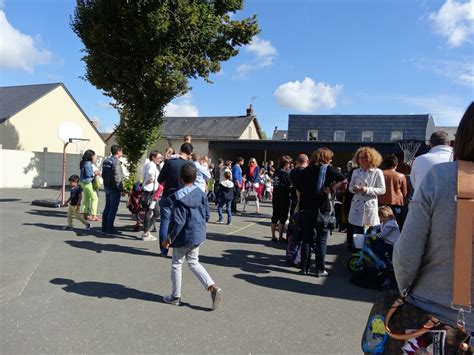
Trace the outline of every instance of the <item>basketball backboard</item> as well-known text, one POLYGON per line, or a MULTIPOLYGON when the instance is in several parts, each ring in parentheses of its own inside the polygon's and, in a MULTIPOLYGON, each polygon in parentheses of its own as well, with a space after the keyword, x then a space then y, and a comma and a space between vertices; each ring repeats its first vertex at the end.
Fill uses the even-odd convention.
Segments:
POLYGON ((59 127, 58 132, 58 136, 64 143, 68 143, 70 139, 76 138, 77 139, 82 139, 83 137, 82 128, 77 124, 73 122, 69 122, 67 121, 62 123, 59 127))

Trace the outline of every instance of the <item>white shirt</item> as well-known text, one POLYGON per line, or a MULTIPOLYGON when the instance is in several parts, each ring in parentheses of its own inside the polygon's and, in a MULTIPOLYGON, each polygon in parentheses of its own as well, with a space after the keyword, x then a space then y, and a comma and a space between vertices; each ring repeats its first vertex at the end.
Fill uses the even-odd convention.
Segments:
POLYGON ((152 161, 145 164, 144 168, 143 185, 143 189, 148 192, 153 192, 157 190, 159 186, 159 184, 157 180, 159 175, 159 172, 156 164, 152 161), (152 181, 148 183, 147 184, 148 181, 152 181))
POLYGON ((207 181, 210 179, 211 175, 209 171, 206 167, 202 165, 198 162, 194 162, 194 164, 196 168, 196 180, 194 184, 194 185, 198 187, 204 192, 206 192, 207 181))
POLYGON ((413 187, 415 191, 419 188, 423 179, 430 169, 435 165, 440 163, 452 161, 453 148, 449 146, 445 145, 439 145, 431 148, 429 152, 423 155, 417 157, 414 161, 411 172, 410 177, 413 187))

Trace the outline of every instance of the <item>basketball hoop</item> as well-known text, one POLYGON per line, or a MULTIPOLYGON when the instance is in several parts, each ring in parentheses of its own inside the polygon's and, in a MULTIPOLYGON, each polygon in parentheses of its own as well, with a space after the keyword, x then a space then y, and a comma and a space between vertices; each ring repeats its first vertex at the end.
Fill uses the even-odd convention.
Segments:
POLYGON ((409 140, 399 140, 398 144, 402 150, 404 155, 404 159, 403 163, 408 165, 410 166, 412 165, 415 158, 415 156, 421 145, 421 141, 409 140))

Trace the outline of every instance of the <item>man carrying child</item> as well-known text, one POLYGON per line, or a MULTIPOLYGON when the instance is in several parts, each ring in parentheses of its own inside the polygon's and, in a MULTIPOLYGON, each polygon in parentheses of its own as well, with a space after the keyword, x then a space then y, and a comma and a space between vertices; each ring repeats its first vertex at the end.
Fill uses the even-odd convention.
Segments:
POLYGON ((205 269, 199 262, 199 249, 206 238, 206 223, 209 219, 209 208, 205 193, 194 184, 196 177, 196 167, 191 163, 186 163, 181 167, 180 174, 180 179, 183 186, 184 186, 170 196, 171 210, 168 239, 164 240, 161 245, 163 249, 173 248, 171 276, 172 286, 172 291, 171 295, 163 297, 164 302, 175 305, 179 305, 181 301, 182 268, 185 258, 190 269, 204 286, 210 293, 212 302, 212 309, 215 310, 220 305, 222 298, 222 290, 218 287, 205 269))

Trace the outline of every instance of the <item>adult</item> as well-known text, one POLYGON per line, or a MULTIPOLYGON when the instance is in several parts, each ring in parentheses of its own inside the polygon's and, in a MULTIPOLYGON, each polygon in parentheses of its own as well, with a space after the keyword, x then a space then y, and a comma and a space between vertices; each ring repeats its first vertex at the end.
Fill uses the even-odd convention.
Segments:
POLYGON ((122 149, 119 145, 113 145, 111 148, 111 156, 106 159, 105 160, 102 165, 102 176, 104 184, 104 189, 106 197, 106 202, 102 217, 102 233, 109 234, 120 234, 120 232, 115 229, 114 224, 121 196, 125 195, 123 182, 124 178, 122 163, 120 160, 123 154, 122 149))
POLYGON ((158 167, 161 160, 161 155, 157 150, 152 150, 149 155, 149 162, 145 164, 144 168, 142 194, 143 208, 145 209, 144 232, 142 236, 143 241, 153 241, 158 240, 150 232, 159 214, 159 207, 157 203, 151 204, 153 195, 159 187, 158 178, 160 173, 158 167))
POLYGON ((268 162, 267 169, 267 175, 271 178, 273 178, 273 175, 275 171, 274 164, 273 160, 269 160, 268 162))
POLYGON ((98 221, 97 213, 98 201, 98 195, 93 186, 93 181, 95 177, 101 173, 98 171, 94 172, 93 166, 95 165, 97 157, 93 150, 88 149, 84 153, 81 160, 80 165, 80 185, 83 191, 83 201, 81 209, 84 219, 88 219, 92 221, 98 221))
POLYGON ((374 148, 368 147, 360 147, 355 154, 353 160, 359 167, 354 170, 349 185, 349 190, 354 194, 349 213, 349 223, 351 224, 353 233, 363 233, 365 228, 381 224, 378 214, 378 203, 377 196, 382 195, 386 192, 385 182, 382 170, 378 168, 382 161, 380 154, 374 148))
POLYGON ((292 158, 286 155, 279 158, 279 168, 275 173, 273 181, 273 190, 272 205, 273 211, 271 221, 271 237, 272 241, 277 241, 284 242, 287 240, 283 238, 284 227, 287 220, 290 207, 290 190, 292 186, 289 173, 292 158), (278 225, 279 240, 276 237, 276 231, 278 225))
POLYGON ((329 195, 332 187, 337 188, 340 182, 344 182, 346 177, 330 165, 334 153, 329 148, 320 148, 313 153, 310 164, 305 168, 297 182, 296 188, 299 201, 299 222, 301 225, 302 243, 301 262, 301 273, 305 275, 309 274, 311 255, 311 248, 314 243, 314 236, 316 230, 316 246, 315 250, 316 258, 316 276, 321 277, 325 277, 329 275, 325 267, 325 259, 327 248, 328 229, 318 217, 326 212, 323 208, 328 205, 329 195))
POLYGON ((205 162, 200 155, 196 153, 192 153, 191 158, 195 166, 196 170, 196 179, 194 183, 195 186, 198 186, 205 194, 207 191, 207 183, 211 177, 210 171, 209 170, 207 166, 203 165, 205 162))
POLYGON ((243 186, 242 167, 244 163, 244 159, 242 157, 238 157, 231 171, 232 175, 232 180, 234 184, 234 198, 232 202, 231 209, 232 213, 236 214, 237 212, 237 203, 240 202, 242 188, 243 186))
POLYGON ((291 201, 290 210, 290 217, 293 217, 298 201, 296 186, 299 185, 299 180, 303 171, 309 164, 309 157, 305 154, 299 154, 296 160, 295 168, 290 171, 289 175, 291 183, 290 197, 291 201))
MULTIPOLYGON (((444 323, 456 328, 459 312, 452 305, 453 298, 454 254, 456 221, 457 169, 459 160, 474 162, 474 101, 468 108, 464 114, 457 130, 453 154, 454 161, 437 164, 428 172, 416 190, 402 233, 394 247, 393 260, 395 274, 398 286, 402 292, 412 281, 416 280, 410 293, 408 301, 437 318, 444 323)), ((466 332, 474 332, 474 317, 470 314, 466 314, 466 332)), ((470 265, 474 275, 474 264, 470 265)), ((474 297, 471 288, 471 300, 474 297)))
POLYGON ((444 131, 436 131, 431 135, 429 143, 430 148, 431 148, 429 152, 418 157, 414 160, 410 176, 415 191, 418 189, 424 177, 432 167, 434 165, 452 160, 452 156, 453 150, 451 146, 448 133, 444 131))
MULTIPOLYGON (((249 164, 246 169, 243 177, 245 181, 245 188, 246 194, 253 190, 256 194, 256 190, 259 185, 259 167, 255 158, 249 158, 249 164)), ((256 212, 259 213, 259 201, 258 196, 255 201, 256 207, 256 212)), ((242 212, 245 212, 246 207, 248 203, 247 199, 245 199, 243 208, 242 212)))
MULTIPOLYGON (((184 186, 182 184, 180 178, 180 174, 182 166, 189 162, 190 157, 193 151, 193 146, 189 143, 183 143, 180 148, 180 152, 177 159, 167 159, 158 178, 158 184, 164 184, 163 194, 159 202, 160 214, 160 227, 159 231, 160 245, 168 238, 168 229, 170 221, 171 211, 171 201, 170 196, 184 186)), ((166 256, 169 250, 161 247, 162 256, 166 256)))
POLYGON ((405 175, 396 171, 398 164, 398 159, 395 154, 390 154, 385 157, 383 164, 384 168, 383 173, 385 182, 386 190, 385 194, 378 196, 378 205, 386 205, 391 208, 399 226, 402 230, 403 224, 402 211, 404 204, 405 197, 407 196, 407 181, 405 175))

